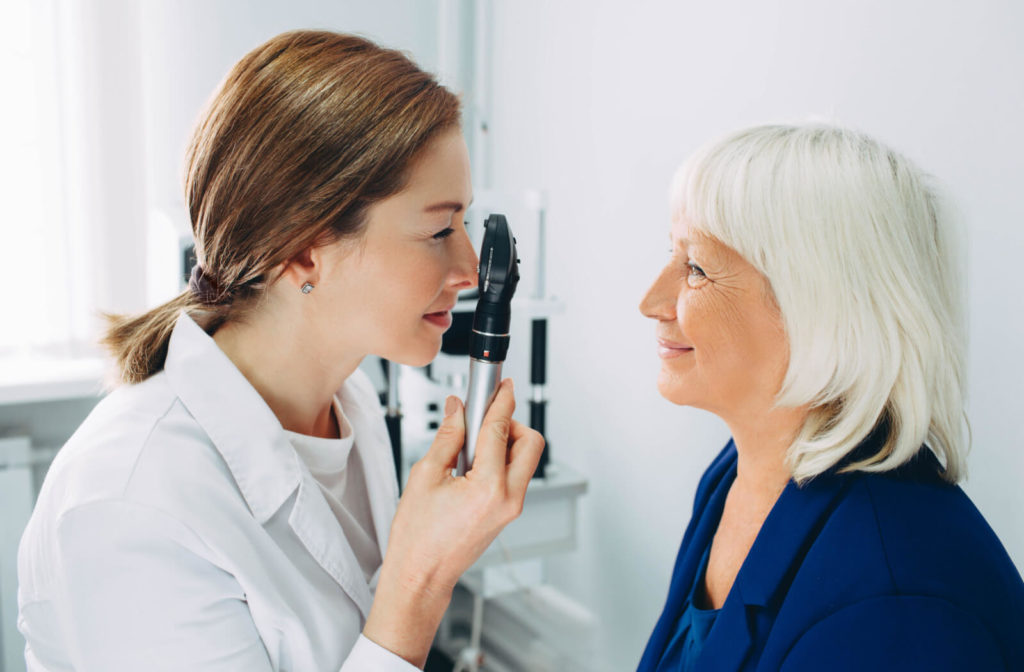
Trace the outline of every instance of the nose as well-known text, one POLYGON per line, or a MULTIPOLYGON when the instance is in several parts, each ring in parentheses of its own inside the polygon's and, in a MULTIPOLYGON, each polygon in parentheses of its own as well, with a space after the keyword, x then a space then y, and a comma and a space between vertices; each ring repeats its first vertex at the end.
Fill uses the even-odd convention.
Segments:
POLYGON ((454 258, 454 262, 449 281, 450 286, 461 291, 475 287, 478 283, 478 265, 479 261, 468 232, 463 228, 454 235, 458 237, 454 258))
POLYGON ((678 281, 672 280, 672 271, 667 265, 659 274, 640 302, 639 307, 640 312, 646 317, 660 321, 676 320, 676 300, 678 296, 678 281))

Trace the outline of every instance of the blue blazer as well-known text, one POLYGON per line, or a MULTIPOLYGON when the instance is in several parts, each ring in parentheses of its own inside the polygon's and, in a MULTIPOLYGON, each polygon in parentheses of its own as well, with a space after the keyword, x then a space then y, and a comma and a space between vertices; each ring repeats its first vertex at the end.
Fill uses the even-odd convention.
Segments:
MULTIPOLYGON (((967 671, 1024 671, 1024 583, 997 537, 962 490, 941 481, 939 464, 930 451, 923 449, 910 463, 891 473, 825 473, 799 488, 791 480, 766 519, 711 630, 695 666, 695 671, 872 671, 890 670, 967 671)), ((693 516, 685 533, 672 576, 667 602, 641 659, 638 672, 654 672, 683 610, 703 553, 717 529, 727 493, 736 475, 737 453, 731 440, 702 477, 697 491, 693 516)))

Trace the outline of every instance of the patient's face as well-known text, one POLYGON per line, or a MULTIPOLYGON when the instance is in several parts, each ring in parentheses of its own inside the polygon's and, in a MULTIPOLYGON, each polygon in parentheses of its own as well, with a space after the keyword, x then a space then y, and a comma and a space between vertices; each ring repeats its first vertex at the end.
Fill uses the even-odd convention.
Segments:
POLYGON ((708 409, 728 422, 732 418, 755 417, 770 408, 784 376, 788 361, 788 344, 779 312, 766 278, 733 249, 694 229, 687 220, 674 221, 671 230, 671 256, 640 304, 641 313, 656 320, 657 349, 661 363, 658 384, 661 395, 674 403, 708 409))

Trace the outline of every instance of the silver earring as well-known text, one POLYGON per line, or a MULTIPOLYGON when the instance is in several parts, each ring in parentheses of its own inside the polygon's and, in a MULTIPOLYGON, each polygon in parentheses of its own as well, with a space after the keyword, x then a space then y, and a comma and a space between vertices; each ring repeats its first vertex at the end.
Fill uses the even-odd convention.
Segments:
POLYGON ((304 294, 308 294, 314 289, 314 285, 310 282, 306 282, 301 288, 301 292, 304 294))

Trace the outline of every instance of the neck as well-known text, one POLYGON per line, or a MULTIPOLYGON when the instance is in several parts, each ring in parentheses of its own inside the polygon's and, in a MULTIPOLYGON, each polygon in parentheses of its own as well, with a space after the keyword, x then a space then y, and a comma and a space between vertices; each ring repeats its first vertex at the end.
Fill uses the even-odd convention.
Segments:
POLYGON ((790 471, 786 463, 786 452, 807 418, 807 409, 769 407, 760 412, 744 412, 741 420, 728 422, 738 454, 737 474, 734 486, 749 495, 773 504, 790 480, 790 471))
POLYGON ((345 379, 353 373, 362 359, 362 355, 339 356, 338 351, 326 352, 321 344, 301 327, 307 323, 298 315, 285 315, 273 310, 270 305, 265 305, 242 321, 230 322, 219 328, 213 336, 216 343, 259 393, 277 417, 284 429, 307 435, 337 439, 339 430, 333 411, 333 398, 345 379))

